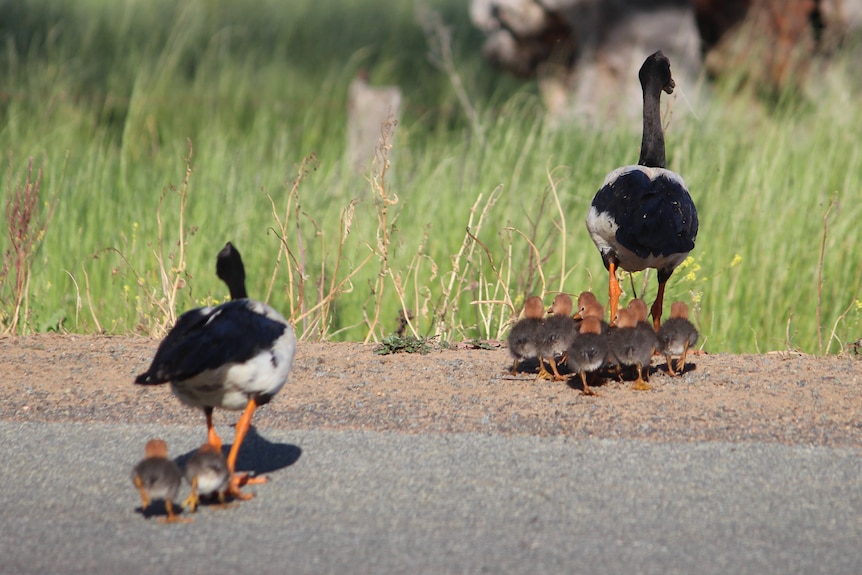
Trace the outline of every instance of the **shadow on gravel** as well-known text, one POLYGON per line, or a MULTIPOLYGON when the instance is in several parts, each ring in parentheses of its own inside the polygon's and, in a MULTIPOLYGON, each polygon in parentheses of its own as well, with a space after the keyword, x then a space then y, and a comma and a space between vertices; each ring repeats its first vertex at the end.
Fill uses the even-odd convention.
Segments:
MULTIPOLYGON (((303 450, 295 445, 290 444, 272 443, 258 433, 255 427, 251 426, 241 447, 237 458, 236 467, 236 472, 248 472, 255 476, 259 476, 277 471, 290 466, 297 462, 301 456, 303 450)), ((176 458, 176 462, 183 470, 188 460, 197 452, 196 448, 176 458)), ((226 458, 232 444, 224 444, 223 451, 226 458)))

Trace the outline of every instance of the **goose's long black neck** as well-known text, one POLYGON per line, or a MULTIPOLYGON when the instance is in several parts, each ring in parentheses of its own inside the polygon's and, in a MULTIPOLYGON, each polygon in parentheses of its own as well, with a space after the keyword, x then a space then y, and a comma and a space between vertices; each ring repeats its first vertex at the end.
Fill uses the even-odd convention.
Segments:
POLYGON ((644 87, 643 94, 643 131, 639 164, 644 166, 662 168, 666 168, 666 158, 664 138, 661 122, 660 109, 660 100, 661 90, 649 85, 644 87))
POLYGON ((231 300, 243 299, 248 297, 244 280, 236 278, 231 278, 232 281, 226 282, 228 286, 231 300))
POLYGON ((245 271, 241 256, 238 250, 228 241, 218 255, 216 266, 216 275, 227 285, 232 300, 248 298, 245 282, 245 271))

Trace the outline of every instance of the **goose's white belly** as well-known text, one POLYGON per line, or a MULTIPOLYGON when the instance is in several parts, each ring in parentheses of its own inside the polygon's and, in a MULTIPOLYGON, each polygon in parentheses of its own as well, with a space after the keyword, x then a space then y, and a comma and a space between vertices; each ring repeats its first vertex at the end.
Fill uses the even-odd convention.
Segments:
POLYGON ((618 242, 616 238, 616 233, 619 225, 611 219, 607 213, 599 213, 595 207, 591 206, 586 219, 586 226, 594 243, 602 255, 611 252, 615 253, 622 269, 631 272, 641 271, 648 268, 661 269, 675 269, 685 260, 689 252, 660 255, 650 253, 644 259, 618 242))
POLYGON ((217 368, 205 371, 189 379, 171 382, 172 391, 184 404, 195 407, 217 407, 230 410, 244 410, 250 397, 261 394, 271 396, 277 394, 286 382, 294 359, 296 339, 292 328, 287 325, 284 335, 276 341, 272 348, 264 350, 252 358, 242 363, 228 363, 217 368))

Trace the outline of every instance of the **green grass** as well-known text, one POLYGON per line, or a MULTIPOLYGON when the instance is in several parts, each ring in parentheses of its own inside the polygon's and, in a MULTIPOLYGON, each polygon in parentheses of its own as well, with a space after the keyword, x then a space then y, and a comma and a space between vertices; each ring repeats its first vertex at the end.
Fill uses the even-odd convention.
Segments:
MULTIPOLYGON (((447 340, 504 337, 512 312, 530 292, 606 290, 606 273, 582 223, 589 201, 608 171, 638 158, 639 124, 605 129, 555 128, 544 118, 535 87, 496 73, 479 58, 480 34, 471 28, 463 1, 428 2, 452 28, 455 65, 475 109, 485 140, 477 136, 445 73, 429 63, 429 49, 411 4, 378 0, 261 2, 252 11, 237 1, 84 1, 65 6, 44 0, 0 7, 0 73, 5 80, 0 99, 0 147, 9 157, 11 188, 24 181, 28 157, 43 163, 42 200, 56 199, 56 212, 33 258, 26 317, 14 330, 159 334, 169 313, 227 297, 214 272, 214 255, 228 239, 243 251, 251 293, 269 302, 293 317, 305 339, 379 340, 398 329, 401 302, 412 311, 415 336, 447 340), (361 67, 370 69, 372 84, 400 84, 406 100, 385 179, 354 175, 346 166, 346 91, 361 67), (388 199, 385 262, 379 246, 381 193, 388 199), (288 267, 270 195, 281 219, 290 209, 283 240, 295 259, 288 267), (167 279, 182 279, 174 293, 163 285, 155 250, 165 254, 167 279), (184 210, 179 209, 190 143, 194 147, 184 210), (349 233, 341 242, 345 211, 354 205, 349 233), (480 245, 465 234, 469 222, 480 245), (368 332, 379 303, 379 322, 368 332), (526 238, 538 248, 540 264, 526 238)), ((862 163, 857 145, 862 116, 859 87, 839 81, 826 84, 816 96, 780 101, 766 111, 745 97, 721 93, 671 122, 667 135, 669 164, 684 176, 701 212, 700 233, 691 262, 670 280, 668 298, 695 301, 695 315, 708 351, 752 352, 788 348, 834 352, 862 335, 860 235, 862 163), (832 200, 821 282, 818 275, 823 219, 832 200), (821 345, 818 335, 818 286, 821 290, 821 345)), ((0 327, 10 325, 13 281, 8 270, 0 294, 0 327)), ((654 277, 648 277, 647 300, 655 293, 654 277)), ((4 234, 0 251, 11 247, 4 234)))

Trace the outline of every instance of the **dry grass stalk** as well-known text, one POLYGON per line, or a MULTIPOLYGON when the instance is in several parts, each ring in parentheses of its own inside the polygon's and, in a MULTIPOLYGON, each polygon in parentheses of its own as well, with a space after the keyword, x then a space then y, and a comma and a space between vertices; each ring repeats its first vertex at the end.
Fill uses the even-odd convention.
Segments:
POLYGON ((822 220, 822 226, 823 230, 821 242, 821 246, 818 263, 817 298, 817 304, 816 308, 817 322, 818 348, 819 354, 823 355, 822 322, 822 299, 823 277, 823 271, 828 230, 828 218, 835 202, 835 195, 830 200, 822 220))
POLYGON ((266 296, 264 301, 269 303, 283 259, 288 262, 287 267, 288 280, 286 284, 287 295, 290 308, 288 316, 293 322, 297 324, 297 318, 305 315, 305 282, 308 277, 305 267, 305 251, 302 237, 301 210, 300 196, 299 192, 301 184, 310 171, 317 168, 319 161, 314 153, 302 160, 297 170, 297 174, 291 183, 287 194, 283 218, 279 213, 274 199, 268 194, 272 209, 272 213, 277 225, 275 232, 280 242, 280 248, 277 255, 266 296), (293 213, 298 255, 292 251, 287 240, 289 232, 288 228, 291 217, 293 213))
POLYGON ((89 275, 84 264, 81 265, 85 281, 85 292, 89 309, 96 328, 97 333, 104 333, 103 328, 95 311, 95 307, 92 300, 92 293, 90 288, 89 275))
POLYGON ((431 263, 431 276, 426 283, 433 282, 437 274, 437 267, 435 262, 423 252, 428 239, 428 233, 426 228, 422 242, 418 248, 417 252, 406 269, 406 274, 390 271, 389 275, 400 304, 398 336, 404 336, 408 328, 412 337, 419 339, 420 335, 414 320, 417 313, 421 319, 429 315, 429 303, 431 299, 431 292, 421 279, 420 273, 422 261, 426 259, 431 263), (412 286, 410 304, 407 300, 407 286, 412 286))
POLYGON ((444 283, 440 302, 436 315, 436 332, 443 339, 451 339, 454 334, 464 336, 469 327, 463 325, 459 318, 459 310, 458 299, 462 293, 477 286, 476 280, 472 279, 472 273, 474 269, 481 269, 481 260, 477 263, 475 259, 475 249, 477 244, 474 240, 478 235, 483 226, 485 218, 496 203, 502 191, 502 187, 498 186, 490 194, 477 218, 477 212, 485 197, 480 193, 470 210, 468 221, 465 227, 465 235, 459 250, 450 260, 452 267, 451 271, 444 275, 444 283))
POLYGON ((553 251, 560 254, 560 263, 558 292, 563 292, 565 281, 571 273, 566 264, 566 219, 557 190, 558 181, 549 167, 546 171, 549 183, 546 193, 539 203, 539 211, 528 234, 511 226, 504 229, 509 235, 505 246, 507 257, 498 267, 495 263, 490 249, 473 235, 472 239, 484 250, 494 275, 494 281, 488 281, 483 275, 478 279, 482 298, 470 302, 476 305, 485 337, 500 340, 519 316, 520 310, 516 302, 522 302, 530 294, 536 293, 543 298, 547 292, 547 281, 544 266, 548 256, 543 256, 540 246, 555 242, 559 244, 553 251), (528 265, 513 265, 513 246, 512 233, 519 235, 528 244, 528 253, 524 256, 528 265), (543 224, 542 215, 549 200, 554 204, 560 217, 549 226, 543 224), (514 297, 511 288, 513 284, 512 269, 519 270, 514 282, 518 295, 514 297), (539 229, 549 229, 547 236, 539 241, 539 229), (495 309, 501 307, 505 310, 495 314, 495 309))
POLYGON ((850 303, 834 321, 825 350, 823 346, 822 333, 822 304, 823 274, 826 252, 826 246, 828 234, 828 218, 836 202, 836 197, 834 194, 830 199, 822 220, 822 226, 823 230, 818 265, 817 304, 816 312, 817 316, 818 350, 820 355, 829 354, 833 342, 837 343, 839 353, 846 348, 846 344, 837 335, 838 326, 856 306, 857 297, 861 287, 859 279, 862 274, 862 269, 857 275, 854 293, 850 299, 850 303))
POLYGON ((495 315, 495 306, 501 304, 507 307, 510 311, 514 311, 515 307, 511 299, 508 287, 508 281, 502 277, 500 269, 495 265, 493 256, 490 249, 467 229, 467 233, 474 242, 479 245, 486 255, 496 281, 487 281, 481 265, 477 267, 479 276, 476 283, 479 298, 471 302, 475 307, 479 319, 478 326, 483 329, 482 333, 488 338, 501 339, 506 323, 501 312, 498 319, 498 328, 496 332, 492 332, 495 315), (503 299, 499 300, 501 292, 503 299))
POLYGON ((371 295, 374 299, 374 309, 370 319, 366 309, 364 313, 367 327, 366 343, 372 340, 378 341, 378 330, 387 277, 390 273, 389 256, 390 239, 391 229, 397 216, 390 219, 389 208, 398 204, 399 200, 398 196, 390 192, 387 186, 386 177, 390 166, 389 153, 392 147, 391 140, 396 122, 391 115, 381 126, 381 138, 375 154, 370 180, 378 221, 376 239, 376 245, 371 248, 372 253, 376 255, 380 263, 380 270, 373 283, 371 295))
MULTIPOLYGON (((358 199, 351 200, 341 213, 339 234, 334 269, 329 273, 325 259, 321 259, 320 268, 315 290, 317 302, 312 305, 308 300, 311 291, 305 287, 311 276, 306 266, 306 250, 303 238, 303 221, 307 220, 314 228, 314 235, 322 244, 320 253, 326 254, 331 251, 326 244, 327 237, 317 222, 301 210, 301 185, 306 176, 318 166, 317 157, 313 154, 303 159, 287 192, 285 208, 282 216, 273 197, 268 195, 276 225, 274 232, 279 237, 280 247, 273 269, 266 297, 268 303, 274 288, 283 262, 286 262, 286 272, 288 276, 285 287, 289 308, 288 318, 297 328, 299 340, 323 341, 339 332, 330 333, 333 305, 340 294, 349 293, 353 290, 353 279, 372 258, 372 253, 352 268, 344 277, 340 277, 344 261, 344 250, 351 233, 358 199), (292 249, 288 240, 292 215, 297 247, 292 249)), ((354 326, 341 328, 348 329, 354 326)))
POLYGON ((157 211, 158 240, 153 252, 157 262, 161 289, 159 294, 150 293, 151 301, 159 311, 156 322, 149 326, 148 332, 151 337, 162 337, 177 320, 177 302, 180 291, 187 286, 189 276, 186 269, 186 244, 189 237, 195 234, 197 230, 195 226, 185 229, 185 213, 192 171, 193 147, 191 139, 187 140, 189 153, 185 160, 186 168, 182 185, 178 191, 171 185, 163 190, 157 211), (162 209, 169 190, 179 195, 179 218, 177 230, 177 238, 174 245, 177 251, 168 250, 166 255, 165 227, 162 220, 162 209))
POLYGON ((5 334, 20 333, 25 326, 29 311, 29 290, 33 256, 44 238, 56 208, 57 200, 52 198, 42 203, 40 196, 44 161, 33 179, 33 159, 29 159, 26 179, 23 185, 16 183, 13 190, 12 177, 12 160, 10 156, 7 183, 8 196, 6 206, 7 233, 10 241, 10 248, 4 255, 3 267, 0 271, 0 287, 6 286, 10 272, 14 271, 14 283, 11 288, 11 302, 4 302, 10 311, 5 311, 0 318, 0 326, 5 334))
MULTIPOLYGON (((193 148, 191 140, 187 140, 189 153, 185 160, 185 171, 183 181, 179 191, 172 184, 162 190, 156 214, 158 235, 156 245, 148 244, 157 263, 158 285, 148 285, 147 274, 142 275, 135 268, 121 249, 114 247, 100 249, 92 255, 92 260, 99 260, 103 254, 115 254, 122 264, 112 268, 111 275, 124 277, 127 272, 133 276, 136 289, 143 296, 135 296, 137 317, 135 330, 154 338, 163 337, 176 322, 178 317, 177 309, 180 293, 189 286, 190 277, 186 269, 186 246, 188 239, 197 232, 196 226, 186 227, 185 216, 192 170, 193 148), (169 240, 162 214, 169 191, 179 195, 177 239, 169 240)), ((104 333, 106 329, 100 321, 92 297, 89 276, 86 266, 81 264, 88 307, 98 333, 104 333)), ((106 330, 114 331, 119 318, 106 330)), ((124 290, 129 298, 130 286, 125 285, 124 290)))

